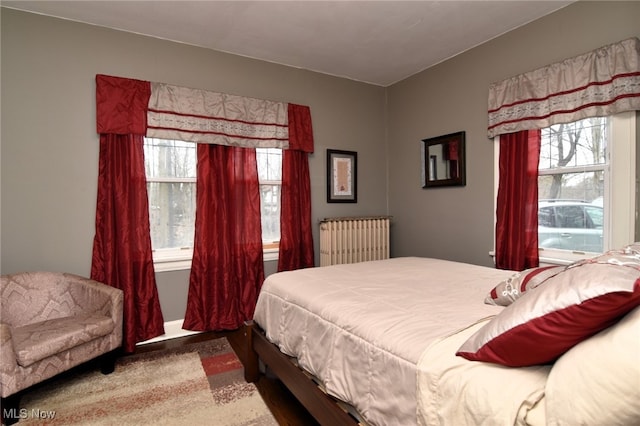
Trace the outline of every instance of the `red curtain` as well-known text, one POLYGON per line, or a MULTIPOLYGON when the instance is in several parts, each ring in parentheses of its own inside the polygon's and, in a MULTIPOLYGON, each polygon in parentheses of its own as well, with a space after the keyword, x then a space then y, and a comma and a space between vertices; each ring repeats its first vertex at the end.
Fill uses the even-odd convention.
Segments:
POLYGON ((294 104, 288 104, 289 149, 283 152, 282 173, 281 215, 280 225, 281 237, 279 247, 278 271, 294 270, 314 266, 314 255, 311 216, 310 178, 308 162, 308 154, 313 152, 314 146, 310 107, 294 104))
POLYGON ((143 135, 124 135, 100 134, 100 143, 98 189, 96 215, 96 231, 94 239, 91 270, 91 278, 123 290, 124 294, 124 313, 123 347, 126 352, 134 352, 136 343, 164 334, 163 321, 156 285, 151 245, 143 146, 143 135))
POLYGON ((227 330, 239 328, 246 320, 252 319, 258 293, 264 279, 264 272, 261 229, 259 188, 255 150, 218 145, 198 144, 197 194, 194 245, 187 306, 183 328, 196 331, 227 330))
POLYGON ((540 130, 528 130, 500 136, 499 181, 497 201, 496 245, 496 267, 501 269, 522 270, 539 265, 538 248, 538 218, 537 214, 538 202, 538 166, 540 150, 540 130))
MULTIPOLYGON (((111 136, 111 134, 144 135, 147 129, 147 110, 151 92, 151 83, 144 81, 101 75, 96 75, 97 127, 101 137, 100 177, 92 276, 125 290, 125 348, 133 350, 136 342, 164 334, 152 262, 142 143, 142 136, 111 136), (126 147, 114 140, 132 142, 126 147)), ((183 328, 195 330, 235 329, 252 316, 258 293, 264 278, 260 216, 259 188, 254 150, 203 144, 198 144, 198 166, 196 228, 187 310, 183 328)), ((283 205, 281 223, 282 240, 279 268, 286 270, 313 266, 313 253, 308 156, 314 149, 310 110, 307 106, 288 104, 289 149, 283 155, 283 205)))
POLYGON ((314 256, 311 220, 311 208, 310 181, 308 161, 308 153, 300 151, 287 150, 283 152, 282 175, 281 222, 281 237, 279 247, 278 272, 298 269, 314 266, 314 256))

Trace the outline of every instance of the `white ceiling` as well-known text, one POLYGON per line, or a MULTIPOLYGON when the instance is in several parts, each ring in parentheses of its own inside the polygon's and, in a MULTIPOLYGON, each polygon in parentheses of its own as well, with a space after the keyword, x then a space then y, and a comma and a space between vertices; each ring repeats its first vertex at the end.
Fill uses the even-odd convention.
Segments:
POLYGON ((383 86, 388 86, 500 35, 568 5, 573 0, 535 1, 456 1, 452 0, 438 1, 3 1, 2 6, 93 24, 198 46, 383 86))

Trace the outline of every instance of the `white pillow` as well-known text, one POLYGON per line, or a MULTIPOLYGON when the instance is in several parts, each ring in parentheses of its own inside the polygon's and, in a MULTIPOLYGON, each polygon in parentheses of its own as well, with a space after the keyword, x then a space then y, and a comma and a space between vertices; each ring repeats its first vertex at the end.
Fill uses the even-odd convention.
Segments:
POLYGON ((558 359, 551 370, 547 381, 545 393, 547 425, 640 425, 640 306, 629 313, 617 323, 575 346, 558 359))

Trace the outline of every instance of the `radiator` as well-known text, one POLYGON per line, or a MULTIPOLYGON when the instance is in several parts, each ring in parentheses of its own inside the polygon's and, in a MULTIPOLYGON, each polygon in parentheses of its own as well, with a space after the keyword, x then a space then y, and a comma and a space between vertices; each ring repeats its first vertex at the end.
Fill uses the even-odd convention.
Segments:
POLYGON ((356 263, 366 261, 385 259, 389 258, 390 254, 389 238, 390 234, 390 216, 378 216, 376 217, 358 217, 326 218, 320 222, 320 266, 339 264, 356 263))

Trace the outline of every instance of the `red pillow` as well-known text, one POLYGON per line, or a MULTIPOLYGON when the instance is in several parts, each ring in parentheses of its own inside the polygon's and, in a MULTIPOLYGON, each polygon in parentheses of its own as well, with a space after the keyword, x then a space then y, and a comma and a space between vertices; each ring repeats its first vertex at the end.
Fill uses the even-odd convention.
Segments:
POLYGON ((569 349, 581 341, 608 327, 629 311, 640 305, 640 271, 633 266, 604 263, 585 263, 573 266, 546 280, 545 284, 529 291, 510 305, 472 336, 461 346, 456 354, 470 360, 490 362, 512 367, 526 366, 552 362, 569 349))

